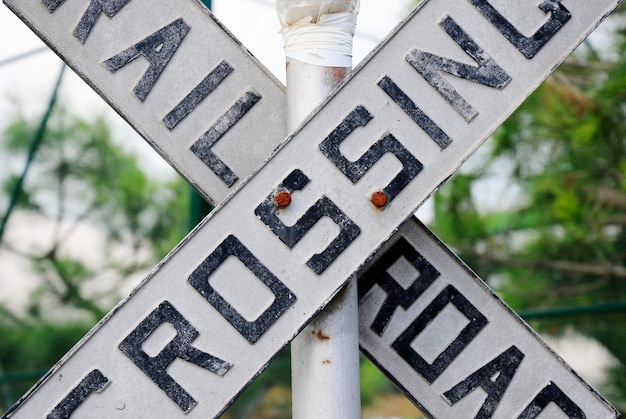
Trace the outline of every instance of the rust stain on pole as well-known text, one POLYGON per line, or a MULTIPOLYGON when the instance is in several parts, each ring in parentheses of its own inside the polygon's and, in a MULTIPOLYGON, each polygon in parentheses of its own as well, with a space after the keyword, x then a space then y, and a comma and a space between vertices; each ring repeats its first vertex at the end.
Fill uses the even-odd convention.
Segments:
POLYGON ((343 67, 331 67, 331 72, 332 70, 333 77, 337 82, 338 83, 344 79, 350 70, 349 68, 343 67))
POLYGON ((312 334, 313 334, 321 341, 326 341, 330 340, 330 336, 326 335, 323 331, 324 330, 319 330, 317 331, 313 331, 312 334))

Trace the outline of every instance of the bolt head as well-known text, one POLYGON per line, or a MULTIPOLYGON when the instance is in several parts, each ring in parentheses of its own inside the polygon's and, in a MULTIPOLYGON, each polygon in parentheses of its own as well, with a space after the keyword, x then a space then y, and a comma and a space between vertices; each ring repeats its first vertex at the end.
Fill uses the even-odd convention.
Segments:
POLYGON ((383 208, 387 203, 387 196, 385 192, 381 191, 377 191, 372 194, 371 199, 372 204, 377 208, 383 208))
POLYGON ((275 196, 276 205, 281 208, 284 208, 290 205, 291 201, 291 195, 289 192, 285 191, 280 191, 282 192, 278 192, 275 196))

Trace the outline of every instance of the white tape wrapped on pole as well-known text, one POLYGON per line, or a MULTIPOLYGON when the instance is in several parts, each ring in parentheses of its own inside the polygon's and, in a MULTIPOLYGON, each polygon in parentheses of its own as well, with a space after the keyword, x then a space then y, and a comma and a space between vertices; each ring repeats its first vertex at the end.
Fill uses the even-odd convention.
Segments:
POLYGON ((359 0, 302 0, 298 1, 282 0, 277 0, 277 10, 282 29, 286 57, 298 60, 304 63, 329 67, 352 67, 352 46, 359 7, 359 0))

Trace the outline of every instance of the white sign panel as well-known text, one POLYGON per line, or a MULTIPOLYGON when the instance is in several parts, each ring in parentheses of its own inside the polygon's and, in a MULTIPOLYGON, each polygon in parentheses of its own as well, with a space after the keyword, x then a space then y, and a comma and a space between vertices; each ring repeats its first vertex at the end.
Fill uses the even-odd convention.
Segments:
POLYGON ((384 254, 364 270, 359 279, 360 344, 362 349, 407 395, 426 414, 434 418, 489 417, 506 419, 513 418, 558 417, 581 418, 614 418, 618 416, 611 406, 568 367, 549 347, 466 266, 415 218, 403 225, 400 231, 383 249, 384 254))
POLYGON ((284 114, 285 98, 283 86, 264 68, 218 23, 210 12, 197 0, 4 0, 5 4, 13 11, 124 118, 193 186, 213 203, 220 203, 253 170, 271 153, 285 136, 284 114))
MULTIPOLYGON (((556 2, 542 3, 543 12, 528 4, 507 3, 513 14, 482 0, 431 0, 423 2, 388 40, 300 130, 282 144, 273 157, 193 231, 124 302, 119 305, 28 394, 6 417, 113 417, 140 417, 158 412, 161 417, 208 417, 219 415, 245 387, 364 263, 376 252, 438 187, 619 2, 612 0, 556 2), (291 194, 291 204, 285 208, 276 204, 276 195, 291 194)), ((114 69, 134 54, 131 47, 104 60, 114 69)), ((121 2, 94 0, 88 4, 113 5, 121 2)))

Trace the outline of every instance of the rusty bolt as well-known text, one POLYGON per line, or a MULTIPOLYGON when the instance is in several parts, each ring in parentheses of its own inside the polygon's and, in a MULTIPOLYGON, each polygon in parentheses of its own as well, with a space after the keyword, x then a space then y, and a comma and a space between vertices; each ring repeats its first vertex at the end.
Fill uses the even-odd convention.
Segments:
POLYGON ((275 196, 275 200, 278 207, 283 208, 284 208, 290 205, 291 201, 291 194, 287 191, 280 191, 282 192, 278 192, 275 196))
POLYGON ((379 208, 383 208, 387 203, 387 197, 386 193, 382 191, 377 191, 379 192, 374 192, 371 197, 371 201, 375 207, 379 208))

